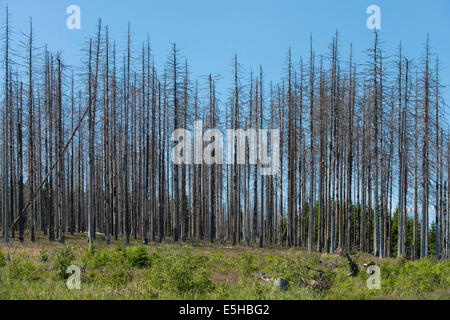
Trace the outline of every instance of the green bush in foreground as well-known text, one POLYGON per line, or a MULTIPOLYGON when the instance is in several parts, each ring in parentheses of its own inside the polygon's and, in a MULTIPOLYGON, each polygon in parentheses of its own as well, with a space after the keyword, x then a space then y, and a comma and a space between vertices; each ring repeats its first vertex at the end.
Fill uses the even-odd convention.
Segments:
POLYGON ((81 259, 82 264, 88 269, 85 280, 86 283, 91 283, 110 288, 117 289, 122 287, 132 280, 132 265, 128 259, 127 251, 124 247, 118 246, 119 247, 111 248, 95 249, 94 247, 86 248, 81 259))
POLYGON ((190 250, 182 249, 180 252, 170 253, 163 255, 158 255, 154 260, 151 271, 146 274, 149 279, 152 286, 159 289, 172 291, 179 294, 193 293, 194 294, 201 294, 212 290, 214 287, 211 277, 211 271, 208 262, 208 258, 202 255, 193 254, 190 250))
POLYGON ((95 249, 94 247, 86 248, 81 258, 82 264, 88 269, 96 269, 114 264, 114 265, 129 266, 136 268, 143 268, 151 266, 151 260, 147 248, 143 247, 125 248, 121 246, 116 247, 112 248, 95 249))
POLYGON ((390 271, 390 278, 389 280, 381 283, 386 285, 387 289, 392 292, 395 291, 403 291, 414 292, 418 294, 439 290, 439 288, 450 288, 450 263, 437 262, 431 258, 426 258, 414 262, 410 261, 403 263, 398 263, 390 270, 389 269, 386 264, 383 264, 381 270, 383 279, 383 271, 388 271, 390 271))
POLYGON ((49 255, 47 250, 43 249, 41 249, 39 255, 39 260, 44 263, 49 261, 49 255))
POLYGON ((68 247, 64 247, 57 249, 54 262, 53 263, 53 269, 57 270, 57 275, 61 278, 68 278, 69 274, 67 274, 67 268, 71 265, 73 260, 74 260, 74 255, 70 248, 68 247))
POLYGON ((255 263, 255 256, 251 253, 247 251, 243 253, 242 253, 239 258, 238 260, 239 272, 241 276, 246 277, 252 276, 254 272, 258 269, 255 263))
POLYGON ((272 260, 274 260, 270 265, 266 267, 264 271, 273 276, 283 278, 287 280, 291 283, 298 283, 300 277, 305 277, 306 274, 305 269, 305 265, 299 256, 292 254, 288 253, 276 257, 272 260))
POLYGON ((150 264, 151 261, 147 248, 140 246, 132 248, 131 248, 127 250, 127 258, 131 265, 134 267, 140 268, 149 267, 151 263, 150 264))
POLYGON ((37 272, 37 268, 33 262, 27 257, 23 256, 16 256, 6 265, 6 278, 27 281, 35 280, 39 278, 37 272))
POLYGON ((102 267, 106 265, 109 261, 108 253, 106 249, 98 250, 91 246, 92 247, 85 247, 81 260, 83 266, 90 270, 90 269, 94 269, 102 267))
POLYGON ((123 266, 116 266, 110 264, 100 270, 89 270, 86 275, 85 283, 90 283, 98 285, 105 287, 109 287, 114 289, 118 289, 124 286, 132 280, 132 274, 131 269, 123 266))

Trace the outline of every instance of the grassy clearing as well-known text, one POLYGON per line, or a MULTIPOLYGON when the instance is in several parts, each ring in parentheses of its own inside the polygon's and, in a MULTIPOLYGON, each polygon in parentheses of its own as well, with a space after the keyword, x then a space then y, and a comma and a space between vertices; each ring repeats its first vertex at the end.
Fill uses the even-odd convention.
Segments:
POLYGON ((279 248, 261 249, 242 247, 224 247, 195 243, 185 245, 165 244, 155 244, 145 247, 135 240, 130 247, 124 248, 119 240, 108 246, 100 238, 92 248, 87 247, 85 235, 68 236, 65 245, 49 242, 41 234, 35 243, 26 242, 21 245, 14 240, 9 246, 0 244, 0 299, 138 299, 242 299, 246 300, 275 299, 301 300, 306 299, 450 299, 450 264, 427 259, 414 262, 390 259, 379 260, 369 255, 359 253, 351 257, 360 265, 373 261, 381 268, 381 290, 369 290, 366 284, 369 276, 363 268, 357 277, 348 277, 347 260, 341 256, 313 253, 309 253, 304 250, 279 248), (298 279, 312 279, 317 271, 308 270, 306 266, 322 270, 331 287, 326 290, 318 290, 305 287, 298 279), (82 268, 81 281, 81 290, 69 290, 66 285, 67 267, 73 264, 82 268), (272 281, 265 282, 255 275, 260 272, 289 280, 289 288, 285 291, 272 290, 272 281), (324 267, 319 264, 320 259, 335 263, 337 268, 324 267))

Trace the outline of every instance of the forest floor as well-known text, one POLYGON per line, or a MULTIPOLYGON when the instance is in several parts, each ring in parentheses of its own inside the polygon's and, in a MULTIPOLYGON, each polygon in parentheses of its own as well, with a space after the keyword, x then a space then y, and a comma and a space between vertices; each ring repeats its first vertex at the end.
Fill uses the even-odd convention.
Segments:
POLYGON ((181 245, 170 243, 144 245, 138 240, 130 240, 130 247, 124 248, 122 238, 106 246, 104 239, 98 238, 90 249, 86 242, 87 235, 67 235, 65 245, 50 241, 41 233, 33 243, 27 240, 22 244, 13 238, 7 246, 0 237, 0 300, 19 299, 59 300, 72 299, 92 300, 101 299, 139 299, 152 300, 156 299, 255 300, 366 299, 433 299, 450 300, 450 264, 438 262, 431 258, 413 262, 402 259, 378 259, 370 255, 352 251, 350 256, 359 266, 360 272, 355 276, 348 276, 349 266, 345 256, 313 253, 297 248, 290 249, 275 247, 262 249, 242 246, 218 245, 196 242, 181 245), (380 269, 380 289, 368 289, 368 281, 371 276, 362 265, 374 262, 380 269), (68 290, 66 270, 71 264, 80 267, 80 289, 68 290), (288 280, 287 290, 274 289, 272 280, 278 277, 288 280))

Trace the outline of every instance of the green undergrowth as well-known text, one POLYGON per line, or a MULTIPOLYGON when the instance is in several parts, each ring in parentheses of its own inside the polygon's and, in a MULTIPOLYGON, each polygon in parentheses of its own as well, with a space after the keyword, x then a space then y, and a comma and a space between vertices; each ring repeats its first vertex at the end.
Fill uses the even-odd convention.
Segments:
POLYGON ((0 299, 189 299, 259 300, 264 299, 302 300, 319 299, 450 299, 450 265, 431 258, 414 261, 388 259, 380 260, 366 254, 351 252, 353 258, 362 269, 356 277, 349 277, 347 260, 342 256, 310 253, 300 249, 256 249, 239 247, 227 248, 169 244, 146 246, 138 245, 127 247, 118 244, 93 246, 82 245, 81 241, 71 243, 67 246, 57 245, 29 248, 25 247, 17 250, 0 246, 0 299), (367 282, 370 276, 361 266, 372 261, 380 267, 381 289, 368 289, 367 282), (69 275, 66 271, 73 264, 81 269, 81 290, 69 290, 65 284, 69 275), (329 284, 327 288, 317 289, 306 286, 304 280, 317 279, 318 269, 329 284), (272 280, 278 277, 288 280, 289 284, 287 291, 274 290, 272 280), (320 264, 320 259, 335 264, 336 268, 326 267, 320 264), (263 276, 269 281, 262 280, 263 276))

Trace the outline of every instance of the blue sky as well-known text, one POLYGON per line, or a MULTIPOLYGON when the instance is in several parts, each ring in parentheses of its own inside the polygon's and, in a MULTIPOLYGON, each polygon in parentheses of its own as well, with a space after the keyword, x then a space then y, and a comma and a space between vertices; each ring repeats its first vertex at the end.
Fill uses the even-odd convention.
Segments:
MULTIPOLYGON (((450 48, 449 34, 450 28, 450 0, 417 1, 347 0, 343 1, 321 0, 239 0, 193 0, 189 1, 181 0, 140 0, 117 1, 95 0, 18 0, 10 1, 0 0, 2 25, 4 20, 4 6, 9 5, 12 25, 17 33, 28 31, 28 19, 32 15, 37 44, 47 44, 51 50, 62 50, 65 63, 80 65, 80 46, 86 38, 94 35, 97 18, 102 17, 103 23, 109 25, 112 36, 123 46, 126 40, 127 24, 130 20, 137 47, 149 33, 157 64, 163 64, 174 41, 189 61, 194 78, 210 74, 223 76, 219 88, 231 86, 230 75, 233 56, 237 52, 240 62, 247 71, 262 64, 267 80, 277 81, 281 76, 288 48, 292 47, 295 57, 308 57, 310 32, 313 36, 316 53, 328 54, 328 47, 335 30, 340 31, 342 59, 346 60, 349 46, 353 43, 357 63, 365 62, 364 50, 370 46, 372 34, 366 27, 368 5, 377 4, 381 9, 383 47, 387 55, 396 55, 398 43, 402 40, 405 55, 410 58, 422 57, 427 32, 430 36, 433 52, 438 54, 442 63, 441 78, 444 84, 449 84, 450 48), (73 3, 81 7, 82 14, 81 30, 70 30, 66 28, 66 8, 73 3)), ((444 95, 448 96, 446 89, 444 95)))

